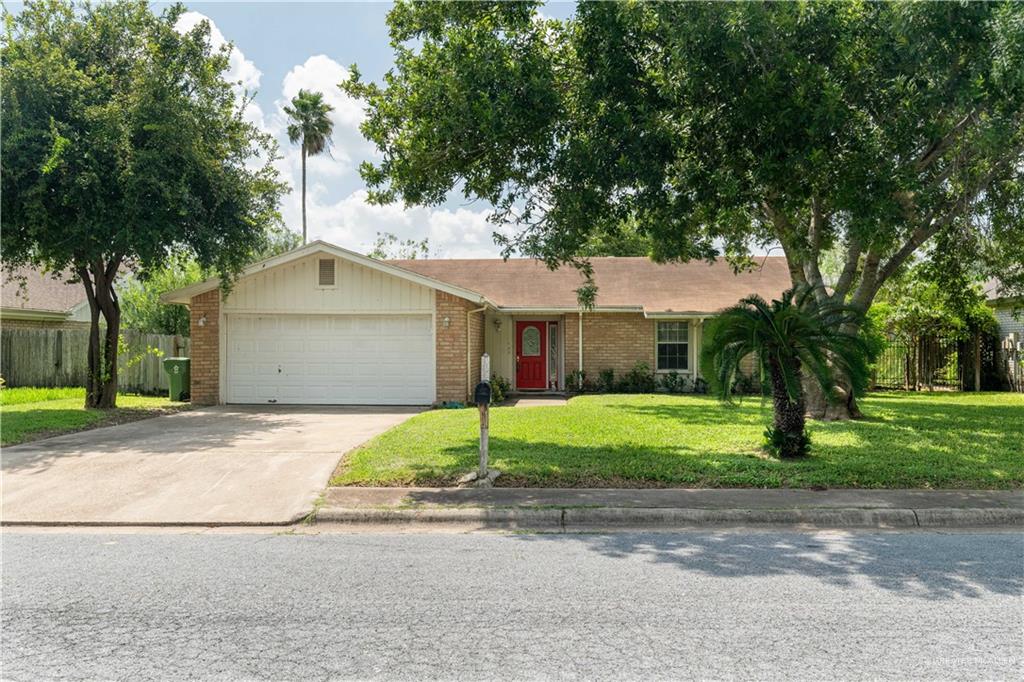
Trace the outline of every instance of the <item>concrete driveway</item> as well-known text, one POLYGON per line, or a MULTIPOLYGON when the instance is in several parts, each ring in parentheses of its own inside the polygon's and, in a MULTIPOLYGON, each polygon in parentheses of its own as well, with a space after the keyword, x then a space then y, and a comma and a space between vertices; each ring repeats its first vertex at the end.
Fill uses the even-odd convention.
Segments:
POLYGON ((225 406, 199 409, 126 424, 61 436, 2 449, 2 518, 4 523, 175 524, 289 523, 308 513, 344 453, 419 412, 420 408, 225 406))

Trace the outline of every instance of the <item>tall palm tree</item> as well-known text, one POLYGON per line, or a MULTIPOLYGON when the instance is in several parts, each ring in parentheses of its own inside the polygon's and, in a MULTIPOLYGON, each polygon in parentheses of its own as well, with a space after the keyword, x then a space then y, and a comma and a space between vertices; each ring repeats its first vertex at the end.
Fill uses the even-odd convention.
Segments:
POLYGON ((804 375, 819 385, 828 397, 835 392, 835 373, 840 372, 851 381, 856 391, 862 390, 867 382, 867 349, 858 335, 843 330, 851 328, 847 323, 856 322, 860 313, 851 307, 825 300, 818 301, 810 287, 798 287, 784 292, 780 298, 769 303, 757 295, 744 298, 737 305, 725 310, 708 325, 708 337, 702 355, 704 366, 710 368, 709 379, 714 392, 723 400, 730 400, 732 386, 742 360, 753 355, 763 383, 766 377, 774 408, 774 424, 765 431, 767 448, 780 457, 799 457, 809 453, 810 441, 805 429, 805 397, 802 379, 804 375))
POLYGON ((294 144, 301 142, 302 158, 302 241, 304 245, 307 240, 306 209, 306 161, 308 156, 315 156, 328 149, 334 125, 329 116, 334 107, 324 101, 322 93, 300 90, 297 96, 292 99, 291 106, 287 106, 283 109, 292 122, 288 126, 287 131, 290 142, 294 144))

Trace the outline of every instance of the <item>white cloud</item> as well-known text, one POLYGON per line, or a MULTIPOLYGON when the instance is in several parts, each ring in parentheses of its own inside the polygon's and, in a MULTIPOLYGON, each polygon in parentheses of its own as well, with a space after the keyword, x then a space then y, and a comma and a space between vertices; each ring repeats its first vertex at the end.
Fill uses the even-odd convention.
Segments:
MULTIPOLYGON (((470 210, 465 208, 450 209, 417 207, 405 208, 399 204, 379 206, 367 203, 367 191, 360 189, 335 202, 329 201, 327 187, 318 182, 307 198, 307 215, 310 240, 321 239, 364 253, 372 248, 378 232, 390 232, 402 239, 429 240, 432 257, 494 257, 497 251, 492 239, 493 226, 487 222, 487 212, 470 210)), ((288 199, 283 207, 287 224, 301 230, 301 196, 296 191, 288 199)))
MULTIPOLYGON (((337 85, 348 77, 348 68, 323 54, 309 57, 304 63, 295 65, 283 78, 279 97, 275 100, 273 113, 266 115, 255 101, 246 108, 246 118, 278 139, 282 158, 275 163, 284 179, 294 190, 283 198, 281 209, 286 225, 294 231, 301 232, 301 151, 288 141, 286 132, 288 121, 284 108, 301 89, 321 92, 333 109, 331 116, 334 126, 330 153, 307 159, 307 218, 310 240, 321 239, 361 252, 371 250, 378 232, 390 232, 402 239, 429 240, 432 257, 494 257, 499 252, 492 239, 493 226, 487 222, 487 210, 412 207, 408 209, 399 204, 380 206, 368 204, 365 188, 358 174, 358 164, 363 160, 379 158, 375 148, 361 134, 359 127, 365 117, 362 105, 341 90, 337 85)), ((239 83, 234 87, 239 100, 259 87, 263 73, 235 46, 229 57, 228 81, 239 83)), ((228 41, 212 20, 199 12, 188 11, 178 20, 177 29, 186 32, 204 19, 210 22, 212 44, 216 49, 228 41)))
MULTIPOLYGON (((233 45, 228 60, 228 69, 224 77, 233 84, 237 100, 241 103, 248 92, 250 96, 258 87, 262 77, 262 73, 251 60, 247 59, 237 47, 233 45)), ((192 29, 202 21, 210 22, 210 41, 214 49, 219 49, 228 42, 213 20, 198 11, 187 11, 180 16, 176 25, 177 30, 184 33, 192 29)), ((253 100, 246 105, 245 118, 261 129, 266 129, 265 119, 261 107, 253 100)))
POLYGON ((269 128, 279 139, 282 145, 284 158, 279 167, 290 175, 301 178, 301 150, 287 141, 286 131, 289 120, 283 109, 302 89, 322 93, 325 101, 333 107, 331 118, 334 124, 330 154, 326 153, 307 159, 308 178, 338 177, 355 172, 359 162, 374 155, 374 147, 364 139, 359 129, 364 117, 362 105, 341 90, 337 85, 348 78, 348 70, 336 61, 324 55, 315 55, 290 70, 284 78, 282 85, 282 95, 276 102, 276 110, 270 121, 269 128))

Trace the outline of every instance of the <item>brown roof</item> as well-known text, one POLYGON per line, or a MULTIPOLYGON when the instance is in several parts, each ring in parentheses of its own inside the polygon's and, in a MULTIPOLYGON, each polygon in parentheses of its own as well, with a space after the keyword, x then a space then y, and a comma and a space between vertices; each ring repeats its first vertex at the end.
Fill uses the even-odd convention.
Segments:
POLYGON ((0 305, 4 308, 22 309, 49 312, 67 313, 86 300, 84 288, 80 283, 66 283, 66 275, 54 275, 31 268, 25 267, 11 269, 6 266, 0 266, 0 305), (20 281, 24 277, 24 286, 20 281))
MULTIPOLYGON (((751 271, 734 274, 729 264, 721 259, 712 264, 702 261, 682 263, 658 264, 645 257, 591 258, 597 290, 596 307, 641 307, 647 312, 711 313, 734 304, 745 295, 758 294, 767 299, 774 298, 790 286, 790 276, 784 257, 755 257, 758 267, 751 271)), ((480 293, 496 305, 505 308, 572 308, 577 306, 576 290, 583 282, 582 275, 569 265, 552 271, 539 261, 528 259, 418 259, 387 261, 392 264, 435 279, 480 293)))

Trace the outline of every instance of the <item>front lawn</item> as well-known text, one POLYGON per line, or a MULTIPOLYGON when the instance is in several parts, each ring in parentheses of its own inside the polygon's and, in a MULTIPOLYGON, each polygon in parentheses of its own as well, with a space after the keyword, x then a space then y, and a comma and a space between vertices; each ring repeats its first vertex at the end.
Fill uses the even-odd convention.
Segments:
POLYGON ((83 407, 85 394, 84 388, 5 388, 0 391, 0 445, 6 446, 55 435, 126 422, 188 408, 188 403, 173 403, 166 397, 157 397, 122 394, 118 396, 116 410, 87 410, 83 407))
MULTIPOLYGON (((537 487, 774 487, 955 488, 1016 488, 1024 485, 1024 395, 1004 393, 875 393, 860 402, 867 419, 854 422, 810 423, 813 455, 803 460, 781 461, 769 458, 760 450, 763 430, 771 418, 770 404, 750 397, 731 407, 706 396, 608 395, 576 397, 563 407, 501 408, 491 409, 491 464, 503 472, 497 485, 537 487)), ((345 457, 332 480, 333 485, 396 486, 449 485, 476 466, 478 414, 475 409, 433 411, 418 415, 345 457)))

